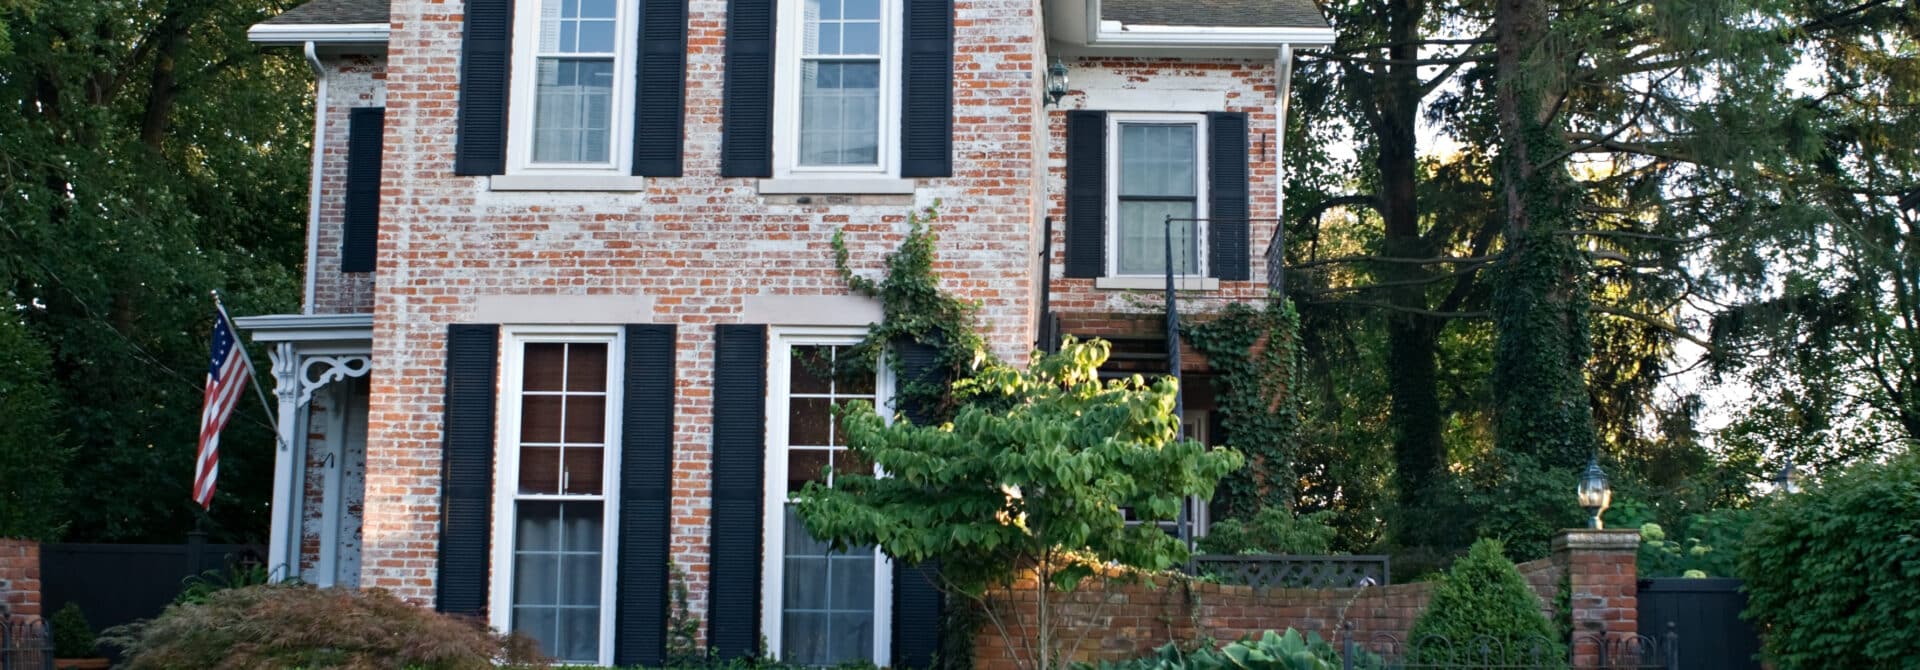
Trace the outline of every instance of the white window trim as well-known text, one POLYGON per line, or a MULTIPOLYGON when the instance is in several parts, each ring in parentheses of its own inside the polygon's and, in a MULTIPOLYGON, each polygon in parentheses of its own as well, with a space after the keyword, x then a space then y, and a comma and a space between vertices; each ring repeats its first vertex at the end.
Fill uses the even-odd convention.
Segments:
MULTIPOLYGON (((761 631, 770 652, 777 658, 782 646, 784 514, 782 510, 788 499, 785 475, 788 462, 787 444, 790 377, 788 362, 794 345, 856 345, 868 334, 865 327, 770 327, 766 407, 767 417, 766 452, 763 482, 763 556, 761 574, 761 631)), ((892 639, 893 566, 890 558, 876 548, 875 576, 874 663, 882 668, 891 665, 892 639)), ((885 417, 891 416, 894 393, 892 376, 883 359, 877 367, 875 393, 882 406, 875 408, 885 417)))
POLYGON ((1119 269, 1119 217, 1121 158, 1120 125, 1138 123, 1194 125, 1196 131, 1195 202, 1198 254, 1197 273, 1176 276, 1195 277, 1210 277, 1209 258, 1208 194, 1209 178, 1208 146, 1209 130, 1206 114, 1182 113, 1137 113, 1116 112, 1107 114, 1106 140, 1107 144, 1105 223, 1106 228, 1105 275, 1110 278, 1137 277, 1164 278, 1164 274, 1120 274, 1119 269))
POLYGON ((575 175, 630 176, 637 89, 635 75, 638 29, 637 2, 616 2, 615 41, 612 97, 609 160, 606 164, 559 163, 536 164, 532 159, 535 103, 535 83, 541 0, 515 0, 508 120, 507 170, 510 175, 575 175))
POLYGON ((869 166, 803 166, 798 163, 800 140, 800 64, 803 57, 804 0, 777 0, 774 116, 775 120, 774 179, 854 177, 898 178, 899 172, 898 152, 901 111, 902 11, 900 0, 880 0, 880 101, 877 164, 869 166))
POLYGON ((510 632, 514 566, 513 557, 517 528, 514 503, 521 500, 586 500, 595 496, 569 495, 519 495, 518 490, 521 392, 523 384, 524 344, 561 342, 604 343, 608 346, 606 412, 607 457, 603 461, 603 524, 598 665, 611 665, 614 647, 619 515, 620 435, 624 362, 623 330, 619 327, 565 326, 503 326, 496 443, 496 463, 493 498, 489 625, 497 631, 510 632))

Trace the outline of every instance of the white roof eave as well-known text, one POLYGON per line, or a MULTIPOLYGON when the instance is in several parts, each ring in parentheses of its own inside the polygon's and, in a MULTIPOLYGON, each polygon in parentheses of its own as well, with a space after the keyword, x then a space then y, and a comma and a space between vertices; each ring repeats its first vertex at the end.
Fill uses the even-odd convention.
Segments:
POLYGON ((310 42, 319 45, 386 45, 390 34, 390 25, 385 23, 341 24, 286 24, 262 23, 251 26, 248 31, 248 40, 256 44, 278 46, 299 46, 310 42))

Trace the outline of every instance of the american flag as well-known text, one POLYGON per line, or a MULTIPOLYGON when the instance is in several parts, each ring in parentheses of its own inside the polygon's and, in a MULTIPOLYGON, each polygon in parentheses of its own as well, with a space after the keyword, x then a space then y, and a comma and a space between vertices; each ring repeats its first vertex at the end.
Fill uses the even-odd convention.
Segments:
POLYGON ((251 366, 224 310, 217 310, 212 339, 212 350, 206 386, 192 498, 204 508, 210 508, 213 497, 218 470, 218 442, 220 433, 232 415, 251 375, 251 366))

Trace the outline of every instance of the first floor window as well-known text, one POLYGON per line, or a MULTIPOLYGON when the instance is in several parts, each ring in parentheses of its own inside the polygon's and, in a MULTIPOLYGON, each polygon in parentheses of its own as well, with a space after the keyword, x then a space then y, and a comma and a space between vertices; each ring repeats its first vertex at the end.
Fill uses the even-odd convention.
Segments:
POLYGON ((769 643, 783 662, 816 667, 865 662, 886 666, 890 649, 891 571, 885 558, 872 546, 836 552, 809 534, 788 497, 812 481, 831 486, 837 473, 872 472, 874 467, 852 456, 834 409, 861 400, 883 407, 883 392, 875 371, 851 364, 851 349, 859 337, 797 336, 776 338, 769 388, 770 427, 768 445, 768 556, 762 572, 767 590, 762 619, 769 643))
POLYGON ((529 636, 547 656, 569 663, 604 664, 610 652, 613 534, 616 524, 610 523, 618 450, 614 375, 620 368, 616 332, 510 332, 504 349, 506 378, 503 382, 495 546, 509 553, 495 564, 494 626, 529 636))
POLYGON ((1171 216, 1173 272, 1184 275, 1202 274, 1203 244, 1202 226, 1195 220, 1203 217, 1199 194, 1204 192, 1204 173, 1201 152, 1202 122, 1200 116, 1113 114, 1112 119, 1109 175, 1114 175, 1112 238, 1115 244, 1114 275, 1162 275, 1167 271, 1167 219, 1171 216))

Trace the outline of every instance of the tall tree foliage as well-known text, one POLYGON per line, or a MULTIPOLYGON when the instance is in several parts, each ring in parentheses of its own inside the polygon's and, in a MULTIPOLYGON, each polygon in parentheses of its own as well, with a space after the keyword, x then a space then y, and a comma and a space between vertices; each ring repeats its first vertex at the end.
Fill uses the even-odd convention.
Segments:
MULTIPOLYGON (((207 291, 225 289, 236 313, 258 313, 296 309, 311 125, 311 78, 298 54, 261 50, 245 41, 245 28, 295 3, 285 0, 101 0, 30 4, 0 2, 8 41, 0 51, 0 99, 14 110, 0 119, 0 286, 28 338, 47 353, 45 403, 54 428, 40 438, 74 454, 64 478, 69 497, 56 522, 75 540, 174 540, 194 523, 189 497, 212 310, 207 291)), ((225 436, 215 526, 236 540, 262 534, 273 441, 263 410, 243 404, 225 436)))

